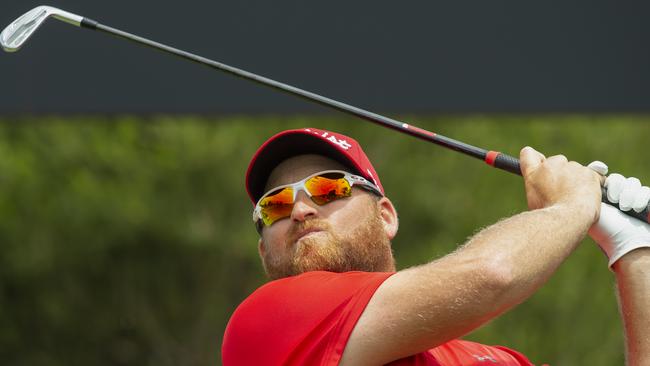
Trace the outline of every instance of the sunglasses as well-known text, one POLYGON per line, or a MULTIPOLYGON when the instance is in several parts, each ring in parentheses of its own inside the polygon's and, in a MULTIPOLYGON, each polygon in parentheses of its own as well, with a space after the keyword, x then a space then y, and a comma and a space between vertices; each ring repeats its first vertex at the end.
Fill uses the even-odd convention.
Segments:
POLYGON ((377 186, 360 176, 354 175, 344 171, 336 170, 326 170, 314 174, 298 182, 276 187, 264 194, 257 203, 253 213, 253 220, 259 232, 261 229, 261 223, 266 226, 270 226, 276 221, 290 216, 298 193, 300 191, 304 191, 311 199, 315 204, 322 205, 331 202, 335 200, 351 196, 352 187, 356 185, 380 196, 384 196, 377 186))

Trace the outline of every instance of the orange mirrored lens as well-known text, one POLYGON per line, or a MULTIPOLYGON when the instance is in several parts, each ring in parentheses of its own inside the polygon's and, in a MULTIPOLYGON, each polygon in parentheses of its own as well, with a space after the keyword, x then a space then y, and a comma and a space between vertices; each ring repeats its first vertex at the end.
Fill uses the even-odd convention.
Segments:
MULTIPOLYGON (((312 201, 321 206, 334 200, 351 196, 351 186, 341 173, 327 173, 325 174, 313 177, 305 181, 305 189, 310 193, 312 201)), ((259 204, 262 220, 267 227, 278 220, 290 216, 293 209, 293 188, 289 187, 285 187, 269 194, 261 200, 259 204)))
POLYGON ((261 214, 263 222, 267 226, 282 218, 290 216, 293 206, 293 189, 289 187, 282 189, 274 194, 272 193, 264 198, 260 202, 261 214))
POLYGON ((340 198, 351 196, 351 188, 349 183, 344 179, 342 174, 338 173, 329 173, 321 176, 317 176, 310 179, 305 182, 305 186, 312 196, 312 200, 316 203, 320 205, 327 203, 340 198))

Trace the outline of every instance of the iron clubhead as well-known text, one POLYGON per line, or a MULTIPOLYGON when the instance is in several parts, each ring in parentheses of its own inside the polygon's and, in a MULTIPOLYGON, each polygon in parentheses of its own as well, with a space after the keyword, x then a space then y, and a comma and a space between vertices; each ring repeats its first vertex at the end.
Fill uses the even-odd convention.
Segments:
POLYGON ((5 28, 0 35, 0 44, 6 52, 16 52, 22 47, 36 30, 44 23, 47 18, 52 17, 65 22, 78 26, 80 26, 83 17, 49 6, 38 6, 19 17, 5 28))

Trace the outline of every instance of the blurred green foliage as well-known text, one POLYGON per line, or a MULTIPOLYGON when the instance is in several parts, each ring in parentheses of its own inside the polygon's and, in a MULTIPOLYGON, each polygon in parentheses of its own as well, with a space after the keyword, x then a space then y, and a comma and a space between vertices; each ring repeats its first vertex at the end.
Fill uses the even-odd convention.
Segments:
MULTIPOLYGON (((251 155, 266 138, 283 129, 311 126, 346 133, 361 142, 382 178, 385 189, 400 213, 400 232, 393 245, 400 268, 420 264, 450 252, 479 229, 526 208, 521 179, 464 156, 390 130, 346 117, 168 117, 72 117, 0 118, 0 359, 4 365, 219 365, 221 337, 229 316, 237 304, 265 280, 257 255, 257 237, 251 221, 252 206, 244 190, 244 174, 251 155)), ((556 365, 623 365, 623 341, 614 292, 614 280, 600 251, 588 238, 548 284, 522 305, 467 337, 478 342, 506 345, 524 352, 535 362, 556 365)), ((478 146, 517 155, 520 148, 528 144, 549 155, 561 153, 584 164, 599 159, 609 163, 611 170, 650 181, 645 160, 649 117, 586 116, 490 117, 430 117, 400 116, 416 125, 478 146)))

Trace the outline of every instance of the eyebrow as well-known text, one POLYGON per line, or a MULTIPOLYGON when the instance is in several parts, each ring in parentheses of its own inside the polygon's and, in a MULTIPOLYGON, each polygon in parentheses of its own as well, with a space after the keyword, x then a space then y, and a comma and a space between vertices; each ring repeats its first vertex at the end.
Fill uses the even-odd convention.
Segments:
POLYGON ((268 193, 274 190, 275 188, 288 185, 291 185, 301 181, 308 177, 317 175, 318 174, 329 171, 339 171, 344 172, 347 174, 360 176, 355 172, 346 167, 342 168, 332 168, 320 170, 317 170, 311 173, 305 175, 301 175, 301 177, 295 180, 292 180, 287 183, 283 183, 279 184, 271 185, 266 184, 265 186, 263 195, 268 193))
POLYGON ((275 184, 272 185, 266 184, 264 189, 264 193, 266 193, 275 188, 281 186, 295 183, 300 181, 304 179, 309 176, 319 172, 320 171, 318 171, 304 175, 297 179, 287 181, 289 182, 284 183, 280 181, 275 184))
POLYGON ((292 184, 300 181, 304 179, 317 173, 329 170, 339 170, 347 172, 351 174, 354 174, 344 167, 342 168, 325 168, 313 171, 313 172, 301 175, 299 178, 290 180, 284 183, 280 180, 276 180, 276 184, 270 185, 267 183, 271 180, 268 180, 264 187, 264 193, 268 192, 274 188, 284 185, 292 184))

